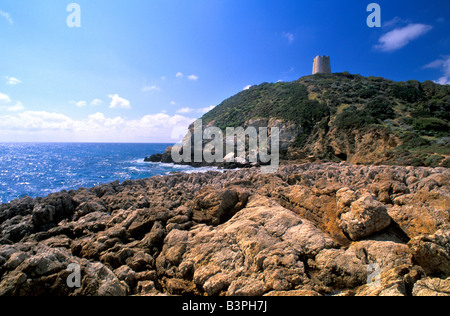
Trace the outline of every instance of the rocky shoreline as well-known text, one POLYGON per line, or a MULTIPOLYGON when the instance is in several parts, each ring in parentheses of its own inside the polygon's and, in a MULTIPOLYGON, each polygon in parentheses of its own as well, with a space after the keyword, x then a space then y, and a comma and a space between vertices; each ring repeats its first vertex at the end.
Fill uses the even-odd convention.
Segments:
POLYGON ((188 165, 196 168, 203 167, 216 167, 219 169, 229 170, 238 169, 243 169, 255 167, 259 167, 263 165, 267 165, 270 163, 260 163, 262 162, 251 163, 246 160, 245 162, 241 163, 237 161, 229 162, 224 161, 222 162, 215 162, 209 163, 203 160, 202 162, 194 162, 194 158, 192 156, 191 162, 181 162, 175 163, 172 158, 172 147, 168 147, 163 154, 154 154, 148 157, 145 157, 144 162, 155 163, 167 163, 171 164, 174 163, 180 165, 188 165))
POLYGON ((359 166, 342 163, 310 164, 282 166, 276 174, 261 174, 258 168, 197 174, 177 174, 133 181, 115 182, 88 189, 56 193, 44 198, 25 198, 0 206, 0 296, 35 295, 165 295, 251 296, 274 295, 310 296, 335 295, 347 296, 386 295, 413 296, 436 295, 450 295, 450 170, 445 168, 378 166, 359 166), (81 284, 72 288, 66 284, 72 273, 68 268, 72 263, 80 268, 81 284))

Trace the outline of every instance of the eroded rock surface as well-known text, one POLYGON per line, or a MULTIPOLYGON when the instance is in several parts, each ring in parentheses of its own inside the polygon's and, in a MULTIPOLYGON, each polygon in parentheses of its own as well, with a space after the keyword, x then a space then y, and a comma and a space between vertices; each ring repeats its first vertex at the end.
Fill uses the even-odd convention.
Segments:
POLYGON ((447 295, 450 270, 449 228, 450 216, 450 170, 442 168, 363 166, 327 163, 282 166, 276 174, 263 174, 256 168, 242 170, 196 174, 177 174, 136 181, 115 182, 94 188, 59 193, 36 199, 26 198, 0 206, 0 295, 230 295, 306 295, 310 296, 329 295, 447 295), (79 267, 81 287, 69 287, 67 280, 74 278, 70 265, 79 267))

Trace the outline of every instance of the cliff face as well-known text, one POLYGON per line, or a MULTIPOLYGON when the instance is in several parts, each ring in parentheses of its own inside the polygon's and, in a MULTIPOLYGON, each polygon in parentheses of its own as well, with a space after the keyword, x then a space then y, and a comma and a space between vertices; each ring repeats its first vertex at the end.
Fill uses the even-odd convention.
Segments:
POLYGON ((283 166, 276 174, 263 174, 256 168, 234 171, 159 176, 149 179, 107 184, 94 188, 53 194, 45 198, 16 200, 10 204, 0 206, 0 295, 230 295, 368 295, 450 295, 450 236, 449 231, 450 172, 444 168, 360 166, 327 163, 283 166), (67 285, 73 271, 67 268, 73 264, 80 269, 80 285, 71 288, 67 285))
POLYGON ((343 74, 322 74, 304 77, 294 82, 270 84, 266 83, 253 87, 226 100, 201 118, 205 126, 216 126, 225 131, 225 127, 272 126, 280 127, 281 139, 281 158, 287 160, 306 161, 346 161, 351 163, 426 166, 450 166, 450 113, 450 86, 443 86, 429 82, 420 83, 416 81, 394 82, 386 79, 341 73, 343 74))

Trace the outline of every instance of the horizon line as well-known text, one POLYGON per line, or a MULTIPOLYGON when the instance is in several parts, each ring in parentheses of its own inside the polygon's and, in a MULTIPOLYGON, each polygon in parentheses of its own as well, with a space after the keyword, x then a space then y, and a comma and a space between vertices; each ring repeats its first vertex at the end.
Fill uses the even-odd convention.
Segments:
POLYGON ((163 145, 172 144, 171 142, 122 142, 86 142, 78 141, 80 142, 70 141, 38 141, 34 142, 26 141, 0 141, 0 144, 159 144, 163 145))

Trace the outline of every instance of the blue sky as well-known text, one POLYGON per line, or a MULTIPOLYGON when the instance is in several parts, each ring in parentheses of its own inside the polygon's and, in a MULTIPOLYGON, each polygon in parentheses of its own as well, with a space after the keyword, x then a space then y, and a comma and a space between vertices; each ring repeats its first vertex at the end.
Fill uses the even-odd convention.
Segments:
POLYGON ((381 7, 381 28, 368 28, 366 6, 373 1, 353 0, 280 1, 268 0, 71 0, 0 0, 0 141, 87 142, 175 142, 193 120, 222 101, 249 86, 264 82, 291 81, 310 74, 314 57, 318 54, 331 56, 332 72, 348 71, 366 76, 379 76, 398 81, 413 79, 421 81, 431 80, 445 84, 450 83, 450 0, 410 1, 376 1, 381 7), (69 28, 67 7, 72 1, 80 5, 81 27, 69 28))

